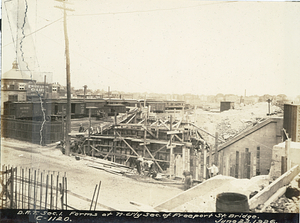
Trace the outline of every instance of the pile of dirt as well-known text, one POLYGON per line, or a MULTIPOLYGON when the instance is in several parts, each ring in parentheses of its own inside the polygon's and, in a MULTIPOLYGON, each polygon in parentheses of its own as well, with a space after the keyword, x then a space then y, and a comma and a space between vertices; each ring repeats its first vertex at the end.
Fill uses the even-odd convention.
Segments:
MULTIPOLYGON (((201 109, 196 109, 192 115, 191 120, 194 120, 196 125, 202 128, 207 131, 213 135, 217 132, 219 133, 219 137, 224 140, 228 140, 245 130, 259 123, 268 118, 268 102, 262 102, 253 105, 241 106, 234 106, 237 108, 232 109, 222 112, 213 112, 205 111, 201 109)), ((212 137, 208 136, 203 133, 206 139, 209 143, 214 144, 214 140, 212 137)), ((278 111, 281 109, 276 106, 271 106, 271 112, 278 111)))

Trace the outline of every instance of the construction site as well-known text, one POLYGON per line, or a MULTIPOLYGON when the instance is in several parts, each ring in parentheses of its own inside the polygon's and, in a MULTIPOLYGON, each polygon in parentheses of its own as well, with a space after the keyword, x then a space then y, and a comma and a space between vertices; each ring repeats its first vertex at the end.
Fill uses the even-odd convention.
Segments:
POLYGON ((283 127, 283 114, 278 107, 272 105, 272 110, 278 113, 275 118, 267 113, 267 103, 237 107, 221 112, 210 112, 199 109, 170 111, 166 113, 150 113, 150 107, 131 107, 128 112, 100 119, 93 117, 72 119, 70 138, 70 154, 65 156, 66 148, 64 140, 42 146, 32 144, 14 139, 2 138, 2 208, 22 208, 77 210, 102 210, 167 212, 226 212, 231 211, 254 212, 299 213, 299 143, 291 141, 287 132, 283 127), (239 206, 234 206, 229 202, 220 198, 222 194, 233 196, 236 200, 242 194, 244 200, 238 200, 239 206), (213 164, 217 167, 217 172, 210 171, 213 164))
MULTIPOLYGON (((3 2, 3 28, 7 34, 2 41, 4 56, 1 89, 1 131, 0 202, 1 216, 10 222, 10 210, 17 211, 17 215, 33 222, 47 222, 59 220, 50 213, 82 213, 93 217, 98 211, 104 213, 142 212, 159 216, 163 213, 245 213, 253 216, 257 213, 284 213, 281 223, 287 221, 285 217, 299 217, 300 189, 300 105, 298 70, 299 34, 297 5, 292 2, 268 5, 261 2, 238 2, 157 1, 135 3, 123 1, 102 2, 90 0, 88 4, 77 0, 74 4, 65 0, 39 2, 18 0, 3 2), (45 211, 47 216, 41 221, 30 211, 45 211), (287 38, 283 30, 287 31, 292 38, 287 38), (293 95, 293 99, 284 94, 293 95)), ((221 218, 214 222, 232 223, 236 220, 225 221, 221 218)), ((252 222, 268 222, 258 218, 252 222)))

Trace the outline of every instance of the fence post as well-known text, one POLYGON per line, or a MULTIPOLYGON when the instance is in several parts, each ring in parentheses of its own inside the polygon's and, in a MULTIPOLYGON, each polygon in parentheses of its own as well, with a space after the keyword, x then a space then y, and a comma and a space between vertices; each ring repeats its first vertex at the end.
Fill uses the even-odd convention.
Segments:
POLYGON ((56 208, 57 210, 58 196, 58 187, 59 175, 59 171, 57 175, 56 186, 56 208))
POLYGON ((51 180, 50 185, 51 185, 50 188, 51 186, 50 193, 50 209, 52 209, 52 203, 53 189, 52 191, 53 183, 53 176, 51 173, 51 175, 50 182, 51 180))
POLYGON ((36 209, 36 169, 34 172, 34 209, 36 209))
POLYGON ((31 181, 30 176, 30 172, 31 172, 29 168, 28 181, 28 209, 30 209, 30 185, 31 187, 30 183, 30 179, 31 181))
POLYGON ((41 179, 40 186, 41 184, 40 191, 40 209, 42 209, 42 197, 43 183, 43 173, 41 170, 41 179))
POLYGON ((17 181, 18 183, 17 178, 17 167, 15 167, 15 176, 14 174, 15 178, 15 181, 14 179, 15 183, 15 207, 17 210, 18 205, 17 207, 18 204, 17 195, 17 190, 18 192, 17 187, 17 181))
POLYGON ((11 167, 10 172, 11 173, 10 178, 10 185, 11 183, 10 187, 11 185, 10 190, 11 194, 10 195, 10 209, 14 208, 13 207, 13 193, 14 189, 13 184, 14 184, 13 179, 14 181, 13 167, 11 167))
POLYGON ((67 177, 65 177, 65 205, 67 211, 67 177))
POLYGON ((45 210, 47 210, 47 200, 48 186, 48 175, 47 173, 46 180, 46 187, 45 200, 45 210))

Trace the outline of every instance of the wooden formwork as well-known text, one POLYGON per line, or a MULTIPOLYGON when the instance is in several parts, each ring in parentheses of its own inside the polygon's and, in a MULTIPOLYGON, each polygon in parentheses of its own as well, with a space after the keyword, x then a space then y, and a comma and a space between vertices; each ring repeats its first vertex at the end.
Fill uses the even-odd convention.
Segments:
POLYGON ((75 139, 78 141, 72 150, 73 152, 97 157, 132 167, 135 166, 135 161, 140 155, 146 160, 154 160, 158 171, 162 172, 166 171, 171 177, 183 177, 183 171, 190 171, 196 180, 201 180, 207 176, 205 162, 207 153, 203 152, 209 147, 202 137, 198 129, 188 123, 183 123, 182 120, 172 120, 172 116, 168 119, 163 120, 159 119, 149 119, 141 114, 138 120, 134 118, 138 115, 134 114, 122 122, 118 122, 115 117, 115 124, 100 133, 93 134, 88 138, 75 139))

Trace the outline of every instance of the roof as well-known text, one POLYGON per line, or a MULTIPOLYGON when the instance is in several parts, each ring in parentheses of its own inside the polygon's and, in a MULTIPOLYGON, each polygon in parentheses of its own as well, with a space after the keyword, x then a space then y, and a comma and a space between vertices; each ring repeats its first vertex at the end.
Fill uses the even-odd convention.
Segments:
POLYGON ((31 80, 30 76, 25 72, 18 69, 18 65, 16 61, 14 61, 13 64, 12 69, 8 71, 2 75, 2 79, 6 79, 23 80, 31 80))
POLYGON ((279 122, 277 121, 282 120, 282 118, 270 118, 254 126, 253 127, 242 132, 235 137, 223 144, 219 146, 218 151, 220 151, 229 146, 251 134, 260 129, 264 127, 273 122, 279 122))

